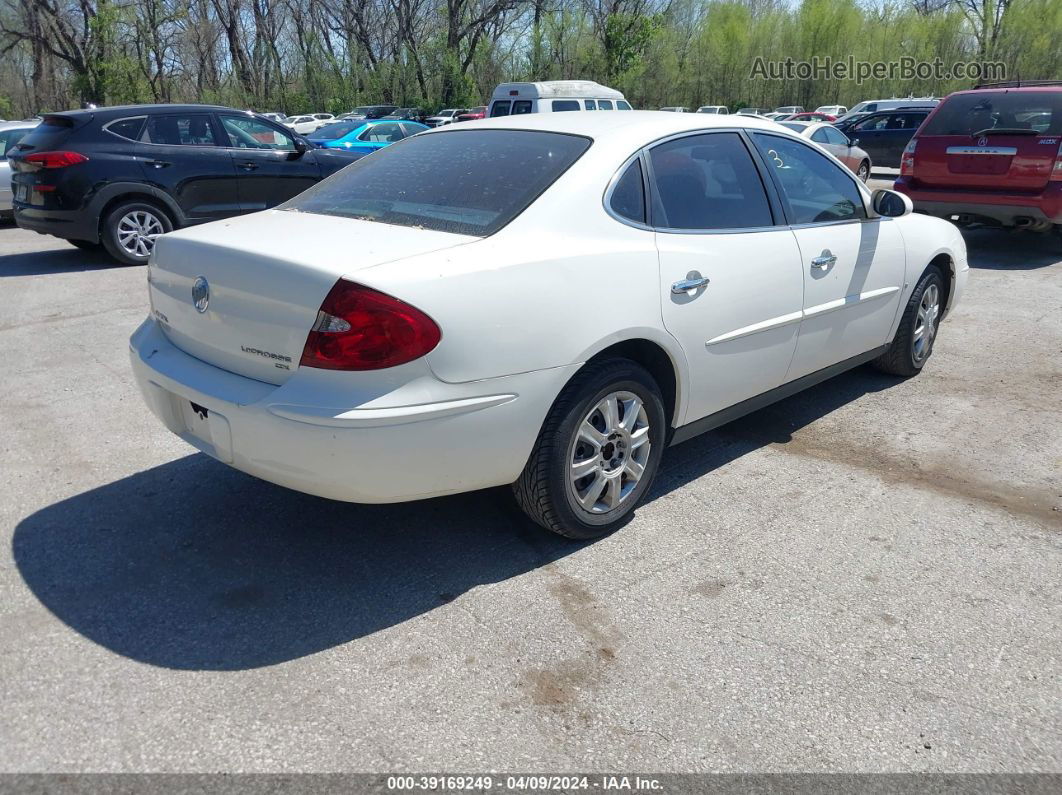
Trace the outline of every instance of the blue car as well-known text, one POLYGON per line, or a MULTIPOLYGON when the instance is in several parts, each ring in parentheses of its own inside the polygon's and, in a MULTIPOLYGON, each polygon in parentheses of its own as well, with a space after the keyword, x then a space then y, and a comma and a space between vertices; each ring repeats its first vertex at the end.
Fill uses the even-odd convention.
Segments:
POLYGON ((405 120, 396 121, 382 120, 351 119, 331 123, 321 127, 308 136, 309 141, 319 148, 333 148, 366 154, 431 128, 417 122, 405 120))

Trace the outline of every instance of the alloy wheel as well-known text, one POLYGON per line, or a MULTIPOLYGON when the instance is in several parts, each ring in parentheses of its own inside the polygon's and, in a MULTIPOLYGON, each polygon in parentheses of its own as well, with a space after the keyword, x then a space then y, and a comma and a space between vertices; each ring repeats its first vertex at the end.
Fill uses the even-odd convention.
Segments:
POLYGON ((644 474, 651 447, 649 418, 642 400, 632 392, 618 391, 609 394, 592 407, 579 426, 569 449, 569 471, 568 486, 575 503, 588 513, 601 514, 613 511, 629 499, 644 474))
POLYGON ((915 319, 915 326, 912 342, 912 348, 914 360, 918 365, 926 360, 932 348, 932 344, 936 334, 940 311, 939 299, 940 293, 937 283, 930 283, 926 288, 922 296, 915 319))
POLYGON ((116 227, 116 234, 119 245, 130 257, 145 258, 150 256, 157 236, 165 232, 162 222, 156 215, 147 210, 132 210, 121 217, 116 227))

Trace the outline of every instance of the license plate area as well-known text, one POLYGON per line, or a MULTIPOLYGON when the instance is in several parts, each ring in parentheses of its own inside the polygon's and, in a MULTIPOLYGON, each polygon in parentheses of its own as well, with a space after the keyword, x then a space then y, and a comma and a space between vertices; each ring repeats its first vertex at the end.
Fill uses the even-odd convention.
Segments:
POLYGON ((174 412, 183 428, 177 432, 184 440, 203 452, 226 463, 231 463, 233 459, 232 438, 230 425, 226 417, 214 410, 178 395, 171 393, 170 398, 174 412))

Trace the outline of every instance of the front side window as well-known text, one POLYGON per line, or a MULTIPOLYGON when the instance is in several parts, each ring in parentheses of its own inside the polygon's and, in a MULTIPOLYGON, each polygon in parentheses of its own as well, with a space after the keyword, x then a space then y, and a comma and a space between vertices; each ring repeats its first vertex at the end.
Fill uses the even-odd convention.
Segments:
POLYGON ((580 110, 580 103, 576 100, 552 100, 552 111, 556 112, 567 111, 576 111, 580 110))
POLYGON ((501 100, 493 103, 490 114, 491 117, 496 117, 509 116, 511 103, 507 100, 501 100))
POLYGON ((662 228, 701 230, 747 228, 773 226, 773 218, 764 187, 752 159, 739 134, 730 132, 688 136, 658 145, 650 151, 655 198, 654 203, 653 225, 662 228))
POLYGON ((624 100, 619 100, 616 104, 618 110, 632 110, 632 108, 628 102, 624 100))
POLYGON ((842 168, 813 148, 791 139, 757 132, 753 134, 753 138, 766 163, 778 180, 788 209, 790 224, 824 223, 867 218, 861 194, 852 177, 842 168))
POLYGON ((626 169, 615 185, 611 196, 609 206, 617 215, 639 223, 646 223, 646 213, 643 177, 640 158, 636 158, 626 169))
POLYGON ((461 130, 459 125, 452 131, 411 137, 397 145, 386 147, 336 173, 282 205, 280 209, 365 220, 451 233, 480 236, 490 235, 514 219, 565 172, 592 143, 582 136, 523 130, 461 130))
POLYGON ((259 120, 251 117, 221 114, 220 119, 228 140, 227 146, 238 148, 247 148, 266 149, 286 151, 295 151, 294 141, 292 137, 259 120))
POLYGON ((146 143, 169 145, 202 146, 215 146, 216 142, 209 114, 168 114, 149 117, 142 139, 146 143))
POLYGON ((815 142, 824 144, 829 142, 827 135, 824 128, 820 128, 814 132, 811 136, 811 140, 815 141, 815 142))
POLYGON ((864 132, 869 131, 875 131, 885 129, 888 123, 889 116, 886 113, 878 116, 870 116, 858 122, 854 126, 855 130, 864 132))

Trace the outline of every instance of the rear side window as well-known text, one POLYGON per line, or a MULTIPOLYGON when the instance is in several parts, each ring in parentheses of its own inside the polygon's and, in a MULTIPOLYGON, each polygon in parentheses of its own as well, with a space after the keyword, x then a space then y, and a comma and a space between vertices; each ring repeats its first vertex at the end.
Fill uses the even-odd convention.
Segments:
POLYGON ((595 100, 585 100, 585 110, 597 110, 597 105, 595 100))
POLYGON ((74 121, 64 116, 46 116, 43 121, 18 141, 21 149, 34 149, 40 151, 59 147, 66 139, 74 127, 74 121))
POLYGON ((507 100, 497 101, 492 105, 490 115, 492 117, 500 117, 509 115, 511 103, 507 100))
POLYGON ((146 143, 169 145, 204 146, 212 146, 216 144, 209 114, 168 114, 149 117, 142 139, 146 143))
POLYGON ((460 234, 484 236, 494 233, 520 214, 585 152, 592 142, 585 137, 544 132, 512 130, 459 130, 413 137, 363 158, 282 205, 280 209, 359 219, 460 234))
POLYGON ((613 212, 622 217, 640 223, 646 223, 646 213, 643 176, 640 159, 635 159, 630 164, 616 183, 611 196, 609 205, 613 212))
POLYGON ((512 111, 512 115, 520 115, 532 113, 532 104, 530 100, 518 100, 513 102, 512 111))
POLYGON ((830 143, 826 132, 824 128, 820 128, 812 134, 811 139, 812 140, 818 143, 830 143))
POLYGON ((613 105, 612 101, 606 100, 598 100, 598 110, 613 110, 613 105))
POLYGON ((865 218, 866 214, 861 195, 851 174, 816 150, 792 139, 755 132, 752 137, 763 156, 767 166, 776 175, 788 207, 790 224, 825 223, 865 218))
POLYGON ((145 117, 135 117, 137 118, 122 119, 110 122, 104 126, 104 129, 118 136, 132 141, 136 141, 140 138, 146 119, 145 117))
POLYGON ((1012 131, 1016 134, 1039 134, 1062 135, 1062 92, 1036 91, 981 91, 975 93, 955 95, 945 100, 929 121, 921 135, 972 135, 979 132, 993 130, 1012 131))
POLYGON ((729 229, 772 226, 773 218, 765 190, 751 156, 737 133, 713 133, 685 137, 658 145, 650 151, 655 197, 652 225, 663 228, 698 230, 729 229))
POLYGON ((580 103, 576 100, 552 100, 552 111, 556 112, 565 111, 576 111, 580 110, 580 103))

